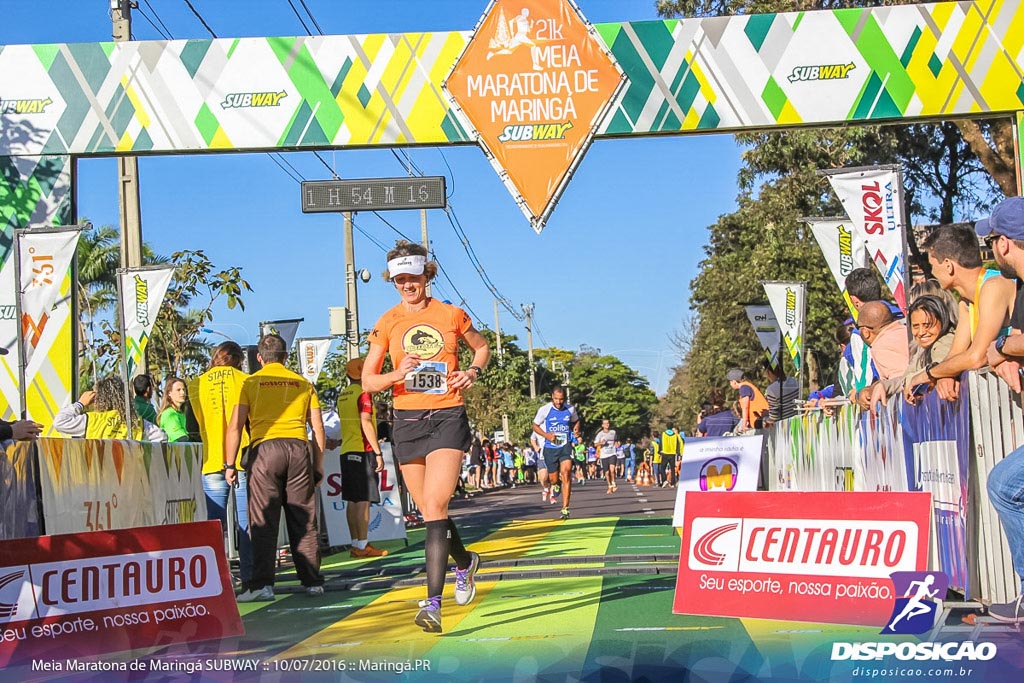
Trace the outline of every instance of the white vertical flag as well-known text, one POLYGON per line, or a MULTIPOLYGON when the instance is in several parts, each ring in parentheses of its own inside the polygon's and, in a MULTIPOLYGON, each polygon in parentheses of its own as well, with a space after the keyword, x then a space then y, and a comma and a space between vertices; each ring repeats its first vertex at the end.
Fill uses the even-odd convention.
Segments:
POLYGON ((862 236, 858 232, 852 221, 847 218, 803 218, 804 222, 808 223, 841 292, 852 314, 856 314, 845 286, 845 279, 853 269, 865 267, 870 263, 867 254, 867 249, 862 236))
POLYGON ((52 230, 15 230, 15 237, 20 279, 18 289, 23 356, 24 362, 27 366, 38 344, 49 319, 49 315, 60 294, 62 282, 74 258, 81 231, 81 227, 73 226, 68 228, 52 230))
POLYGON ((764 351, 767 359, 774 367, 778 365, 781 340, 782 333, 776 316, 770 305, 749 305, 744 308, 764 351))
POLYGON ((299 339, 298 344, 298 357, 301 374, 314 386, 321 372, 333 339, 328 337, 323 338, 299 339))
POLYGON ((295 340, 299 324, 305 319, 301 318, 297 319, 270 321, 265 321, 260 323, 260 338, 267 334, 276 334, 282 337, 285 343, 285 349, 290 350, 295 340))
POLYGON ((827 177, 860 235, 864 238, 869 256, 881 274, 900 308, 906 312, 906 291, 905 234, 906 224, 902 203, 902 190, 899 169, 895 166, 879 166, 854 169, 841 169, 823 172, 827 177))
POLYGON ((156 266, 118 270, 122 300, 125 353, 127 368, 126 381, 130 381, 136 370, 141 365, 144 353, 161 305, 175 270, 175 266, 156 266))
POLYGON ((788 282, 763 282, 763 286, 771 306, 779 323, 787 349, 796 368, 801 369, 803 362, 802 353, 805 324, 804 316, 805 312, 806 283, 788 282))

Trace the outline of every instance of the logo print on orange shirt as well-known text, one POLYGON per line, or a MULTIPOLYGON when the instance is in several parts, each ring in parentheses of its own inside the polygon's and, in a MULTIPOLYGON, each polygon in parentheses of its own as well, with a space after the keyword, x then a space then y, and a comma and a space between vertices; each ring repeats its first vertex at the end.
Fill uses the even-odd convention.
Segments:
POLYGON ((434 327, 424 324, 418 324, 409 329, 402 338, 402 345, 404 352, 408 355, 415 355, 422 359, 429 359, 440 353, 444 346, 443 335, 434 327))

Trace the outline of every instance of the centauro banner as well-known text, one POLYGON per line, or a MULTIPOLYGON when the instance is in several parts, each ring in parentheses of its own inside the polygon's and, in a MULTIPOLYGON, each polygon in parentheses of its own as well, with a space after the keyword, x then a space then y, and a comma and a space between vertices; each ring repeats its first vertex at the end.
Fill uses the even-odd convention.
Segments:
POLYGON ((573 171, 589 146, 595 130, 602 121, 624 77, 611 55, 571 0, 493 0, 444 86, 454 101, 476 129, 479 142, 536 231, 540 233, 573 171))
POLYGON ((745 307, 746 313, 765 352, 766 358, 772 365, 776 365, 781 344, 782 334, 778 321, 770 305, 749 305, 745 307))
MULTIPOLYGON (((62 677, 83 678, 77 672, 92 672, 88 680, 127 680, 119 673, 139 670, 139 661, 93 660, 94 655, 125 650, 147 650, 192 641, 238 636, 244 633, 234 596, 219 523, 212 520, 197 523, 19 539, 0 542, 0 583, 5 599, 0 605, 0 668, 22 663, 42 664, 46 671, 60 671, 62 677)), ((159 660, 142 661, 142 671, 161 671, 159 660)))
POLYGON ((125 356, 127 364, 128 381, 134 376, 136 368, 141 365, 150 334, 155 324, 163 299, 174 273, 174 266, 159 266, 155 267, 119 270, 120 286, 122 299, 125 340, 125 356))
POLYGON ((905 233, 906 225, 902 204, 901 177, 897 166, 879 166, 866 168, 834 170, 825 172, 833 188, 840 199, 858 234, 864 239, 869 255, 888 286, 900 308, 905 312, 907 308, 906 295, 905 233))
POLYGON ((782 282, 763 282, 763 287, 780 326, 786 346, 795 367, 799 370, 803 361, 802 354, 806 309, 806 283, 782 282))
POLYGON ((857 310, 852 303, 846 289, 845 280, 851 271, 868 265, 867 251, 863 237, 857 231, 856 227, 851 220, 843 218, 804 218, 810 227, 840 290, 852 314, 856 317, 857 310))
POLYGON ((686 496, 679 567, 673 611, 680 614, 803 621, 821 623, 856 624, 881 627, 886 624, 896 597, 890 575, 899 571, 923 571, 928 565, 930 498, 927 493, 820 493, 736 492, 728 495, 690 491, 686 496))
POLYGON ((322 338, 300 339, 298 343, 298 357, 301 374, 314 386, 321 372, 333 339, 328 337, 322 338))

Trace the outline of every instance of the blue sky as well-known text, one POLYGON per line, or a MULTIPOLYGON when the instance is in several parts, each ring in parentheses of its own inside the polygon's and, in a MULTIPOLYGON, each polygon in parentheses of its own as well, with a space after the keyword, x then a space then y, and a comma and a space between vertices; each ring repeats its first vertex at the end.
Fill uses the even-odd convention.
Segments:
MULTIPOLYGON (((425 174, 448 176, 449 201, 490 279, 514 306, 536 303, 534 345, 576 349, 583 343, 615 355, 647 377, 658 394, 664 392, 677 358, 668 337, 689 314, 689 282, 696 273, 711 222, 734 209, 739 152, 730 135, 708 135, 599 140, 590 148, 540 237, 535 234, 477 146, 407 149, 412 160, 425 174)), ((264 154, 141 157, 140 162, 143 238, 160 253, 202 248, 218 266, 240 266, 253 287, 244 312, 218 307, 211 327, 243 343, 255 343, 259 321, 304 317, 299 336, 328 335, 328 307, 344 305, 341 215, 300 213, 298 183, 264 154)), ((471 30, 488 3, 484 0, 305 0, 325 34, 471 30)), ((63 0, 47 2, 44 21, 37 3, 0 0, 0 44, 109 41, 108 0, 63 0)), ((191 0, 218 37, 305 35, 305 31, 286 0, 191 0)), ((442 211, 430 211, 427 220, 432 245, 459 293, 442 278, 434 294, 457 303, 464 297, 475 318, 485 326, 494 326, 493 301, 442 211)), ((117 224, 116 167, 112 159, 84 159, 79 161, 78 214, 97 224, 117 224)), ((359 284, 360 324, 365 328, 397 301, 393 288, 380 278, 385 254, 368 236, 355 233, 356 266, 375 274, 369 284, 359 284)), ((320 155, 344 178, 401 176, 407 173, 391 150, 324 150, 320 155)), ((183 0, 140 0, 141 10, 155 22, 158 15, 175 39, 210 37, 183 0)), ((591 22, 656 19, 653 0, 579 0, 583 12, 591 22)), ((283 155, 307 181, 330 178, 330 171, 310 152, 283 155)), ((399 235, 372 214, 358 214, 355 223, 378 242, 390 246, 399 235)), ((382 215, 403 234, 419 241, 420 212, 390 212, 382 215)), ((501 308, 501 332, 516 335, 525 347, 525 327, 501 308)), ((132 30, 137 40, 160 40, 160 34, 138 14, 132 30)))

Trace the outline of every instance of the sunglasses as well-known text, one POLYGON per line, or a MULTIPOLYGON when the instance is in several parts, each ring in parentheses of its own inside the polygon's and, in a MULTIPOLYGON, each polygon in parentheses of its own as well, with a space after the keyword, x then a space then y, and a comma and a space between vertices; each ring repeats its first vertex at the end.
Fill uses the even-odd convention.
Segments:
POLYGON ((1004 235, 994 232, 983 238, 983 242, 984 242, 988 249, 992 250, 995 242, 999 240, 1004 235))

